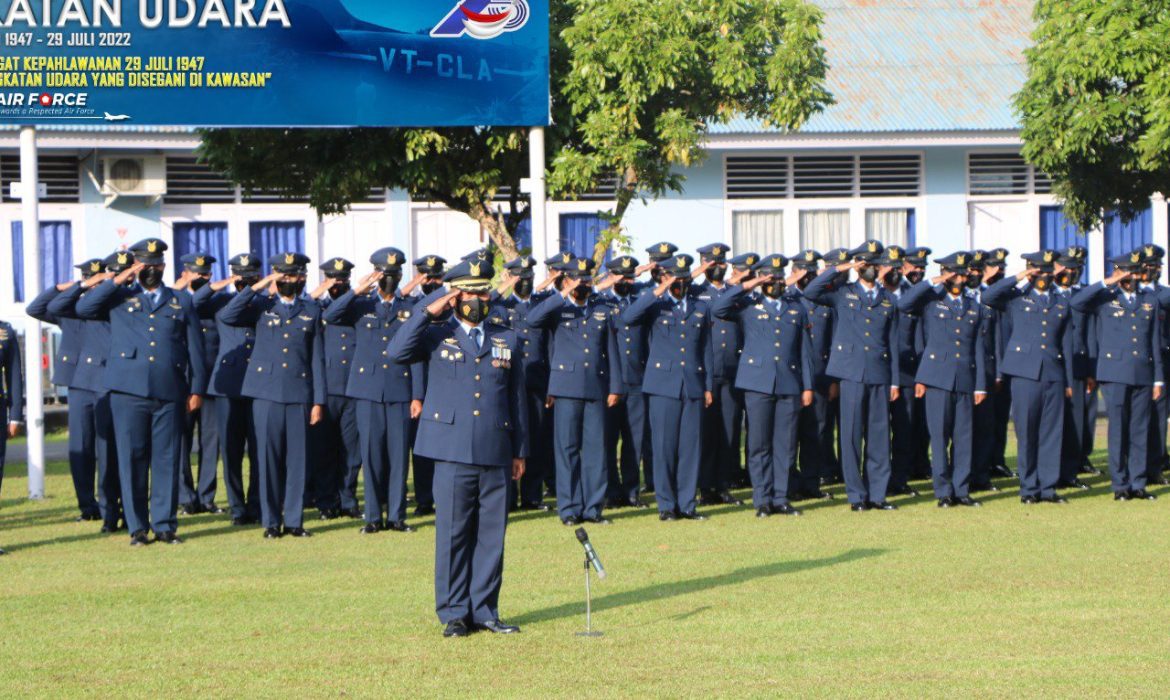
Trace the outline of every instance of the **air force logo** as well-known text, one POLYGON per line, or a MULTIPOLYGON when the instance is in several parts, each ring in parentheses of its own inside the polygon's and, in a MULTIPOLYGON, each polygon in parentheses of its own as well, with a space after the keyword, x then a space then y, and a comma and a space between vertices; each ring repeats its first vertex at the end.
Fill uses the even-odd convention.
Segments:
POLYGON ((517 31, 527 23, 530 13, 527 0, 460 0, 438 25, 431 30, 430 36, 438 38, 453 38, 467 35, 477 39, 489 39, 494 38, 505 32, 517 31))

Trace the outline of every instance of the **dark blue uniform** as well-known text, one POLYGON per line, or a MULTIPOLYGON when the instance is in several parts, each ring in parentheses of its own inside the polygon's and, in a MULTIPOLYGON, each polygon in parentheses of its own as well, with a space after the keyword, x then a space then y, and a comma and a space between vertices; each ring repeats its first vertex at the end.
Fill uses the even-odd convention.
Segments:
MULTIPOLYGON (((701 460, 699 487, 706 501, 718 502, 738 500, 727 498, 727 490, 733 486, 741 470, 740 448, 742 427, 744 419, 744 396, 736 383, 737 370, 744 341, 742 329, 736 321, 715 317, 710 332, 713 356, 712 375, 712 405, 704 411, 704 451, 701 460)), ((716 287, 712 282, 696 284, 691 295, 710 306, 727 290, 726 286, 716 287)))
MULTIPOLYGON (((1164 390, 1162 396, 1153 404, 1149 442, 1153 449, 1148 449, 1148 460, 1147 479, 1148 483, 1165 484, 1163 472, 1166 463, 1167 447, 1167 427, 1170 416, 1170 398, 1164 390)), ((1167 313, 1170 309, 1170 288, 1155 282, 1145 287, 1152 291, 1158 303, 1161 334, 1160 343, 1162 357, 1163 375, 1160 379, 1170 387, 1170 321, 1167 317, 1167 313)))
POLYGON ((1009 276, 991 286, 981 295, 984 303, 1005 313, 1012 330, 1004 346, 999 372, 1011 380, 1012 412, 1018 444, 1018 466, 1022 499, 1057 500, 1056 489, 1059 482, 1066 388, 1072 385, 1072 364, 1065 360, 1073 355, 1073 338, 1069 330, 1072 312, 1067 301, 1051 292, 1041 292, 1009 276))
POLYGON ((244 288, 220 311, 219 319, 226 324, 241 327, 254 325, 256 340, 242 387, 242 395, 252 398, 255 429, 259 447, 261 506, 262 522, 267 531, 283 527, 297 535, 303 524, 303 501, 307 471, 308 436, 311 406, 324 404, 326 399, 324 355, 319 306, 312 300, 297 296, 288 303, 279 297, 258 294, 250 288, 244 288))
MULTIPOLYGON (((118 286, 108 279, 82 295, 76 306, 77 314, 86 319, 109 321, 111 345, 104 375, 105 388, 109 390, 126 523, 132 535, 144 536, 148 528, 167 541, 171 540, 177 527, 180 451, 188 396, 206 394, 207 381, 201 324, 188 296, 179 295, 162 285, 152 295, 140 287, 118 286)), ((160 243, 152 243, 153 252, 165 247, 160 243)))
POLYGON ((0 367, 3 373, 3 382, 0 388, 4 393, 0 398, 0 424, 4 429, 0 431, 0 483, 2 485, 6 454, 8 424, 24 422, 24 404, 22 360, 21 350, 16 333, 12 326, 6 322, 0 322, 0 367))
POLYGON ((925 409, 931 448, 933 489, 941 505, 951 505, 954 499, 969 499, 974 446, 977 437, 974 432, 975 394, 986 395, 988 387, 987 346, 988 328, 992 322, 991 311, 962 292, 957 296, 949 295, 941 285, 935 286, 925 279, 903 294, 899 302, 899 309, 921 318, 925 345, 913 382, 926 386, 925 409))
MULTIPOLYGON (((199 411, 187 414, 181 453, 180 505, 187 507, 192 512, 220 512, 215 503, 219 455, 218 400, 214 395, 209 394, 204 397, 203 403, 199 411), (198 481, 193 478, 190 456, 196 443, 195 435, 198 431, 198 481)), ((219 331, 213 314, 209 314, 195 307, 199 315, 204 344, 204 356, 207 361, 206 376, 210 377, 215 366, 214 362, 219 353, 219 331)), ((194 294, 185 290, 177 290, 176 295, 186 295, 194 305, 194 294)))
POLYGON ((609 411, 606 449, 609 498, 614 505, 640 505, 638 498, 641 471, 647 491, 653 491, 653 454, 648 419, 648 399, 642 390, 649 345, 647 327, 642 324, 630 325, 622 322, 620 315, 634 302, 641 288, 634 285, 629 294, 623 295, 613 292, 609 300, 617 312, 614 325, 623 382, 622 393, 624 397, 621 403, 609 411), (617 445, 620 437, 620 453, 617 445))
POLYGON ((555 398, 554 433, 558 514, 563 521, 600 520, 606 497, 607 481, 605 453, 593 441, 605 434, 607 396, 622 394, 622 378, 612 318, 612 308, 601 296, 593 295, 580 304, 554 293, 530 310, 526 318, 529 327, 547 329, 552 335, 548 394, 555 398))
POLYGON ((1084 287, 1076 284, 1066 288, 1054 286, 1055 293, 1070 301, 1072 313, 1069 330, 1073 337, 1072 374, 1072 396, 1066 399, 1061 465, 1061 487, 1080 485, 1077 476, 1090 454, 1084 451, 1089 444, 1086 432, 1093 429, 1090 419, 1090 404, 1096 397, 1090 397, 1087 387, 1087 379, 1095 377, 1097 344, 1096 339, 1096 316, 1078 310, 1071 301, 1084 287))
POLYGON ((811 345, 810 357, 812 365, 814 398, 811 406, 801 408, 798 429, 799 472, 793 490, 798 496, 805 497, 821 495, 820 480, 830 480, 840 473, 840 465, 837 456, 834 416, 834 402, 829 399, 830 388, 835 379, 827 375, 835 316, 833 308, 816 304, 804 298, 803 292, 791 293, 804 308, 809 325, 808 333, 811 345))
POLYGON ((841 461, 849 502, 862 509, 868 503, 884 504, 890 477, 889 391, 900 375, 899 355, 896 351, 898 335, 898 314, 892 298, 886 290, 876 286, 870 292, 860 282, 848 283, 838 289, 833 286, 838 274, 835 268, 829 268, 812 281, 803 293, 809 301, 834 308, 837 320, 826 374, 840 379, 840 439, 841 461), (863 442, 865 459, 864 479, 861 461, 863 442))
MULTIPOLYGON (((358 476, 362 469, 362 450, 359 438, 356 401, 347 394, 356 348, 356 328, 345 321, 324 321, 323 338, 326 397, 324 419, 312 427, 314 463, 310 472, 309 496, 312 502, 324 515, 331 516, 338 510, 352 514, 359 508, 356 493, 358 476)), ((327 294, 317 301, 323 314, 332 306, 333 300, 327 294)))
POLYGON ((1098 352, 1096 371, 1108 408, 1108 431, 1109 461, 1113 491, 1119 498, 1144 497, 1148 474, 1149 426, 1152 409, 1152 388, 1163 383, 1164 369, 1160 350, 1161 330, 1158 303, 1155 293, 1139 289, 1128 294, 1118 286, 1106 287, 1101 281, 1083 289, 1072 297, 1071 304, 1075 310, 1092 315, 1096 321, 1098 352))
MULTIPOLYGON (((890 491, 899 494, 918 495, 909 485, 909 481, 917 466, 927 441, 923 400, 914 396, 914 379, 917 372, 924 344, 920 319, 917 314, 899 309, 897 351, 899 355, 899 374, 896 382, 900 389, 899 398, 890 404, 891 420, 891 443, 892 449, 890 491)), ((901 280, 896 290, 888 290, 897 305, 911 285, 905 280, 901 280)))

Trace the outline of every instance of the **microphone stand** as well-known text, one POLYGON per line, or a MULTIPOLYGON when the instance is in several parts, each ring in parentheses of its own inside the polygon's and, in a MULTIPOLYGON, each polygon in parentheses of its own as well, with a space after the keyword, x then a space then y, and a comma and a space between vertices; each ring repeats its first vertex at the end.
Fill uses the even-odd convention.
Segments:
POLYGON ((593 630, 591 626, 591 587, 590 574, 591 566, 588 554, 586 554, 584 562, 585 586, 586 608, 586 630, 574 633, 580 637, 598 637, 603 636, 603 632, 593 630))

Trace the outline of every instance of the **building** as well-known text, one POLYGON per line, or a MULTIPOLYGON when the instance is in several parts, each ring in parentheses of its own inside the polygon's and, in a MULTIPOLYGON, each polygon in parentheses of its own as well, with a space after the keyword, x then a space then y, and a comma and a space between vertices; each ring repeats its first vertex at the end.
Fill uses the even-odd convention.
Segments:
MULTIPOLYGON (((870 236, 907 245, 927 245, 941 253, 960 248, 1005 246, 1015 252, 1082 242, 1089 246, 1089 278, 1103 276, 1106 257, 1148 241, 1167 242, 1167 203, 1160 196, 1132 223, 1113 220, 1086 238, 1068 224, 1052 197, 1047 178, 1023 162, 1011 96, 1024 80, 1023 54, 1032 26, 1030 1, 922 0, 815 0, 824 8, 830 88, 838 101, 797 133, 785 134, 743 119, 711 130, 709 159, 686 171, 686 192, 629 209, 625 221, 636 251, 665 238, 688 250, 715 240, 763 253, 856 244, 870 236)), ((40 130, 40 180, 45 186, 39 236, 45 286, 72 276, 71 262, 101 255, 150 235, 169 240, 173 257, 202 246, 222 259, 247 249, 263 257, 276 249, 298 248, 317 260, 340 254, 362 264, 372 249, 393 244, 413 255, 436 252, 451 258, 485 241, 477 223, 461 214, 390 191, 377 190, 345 215, 320 218, 305 202, 286 202, 270 195, 247 196, 196 162, 197 137, 191 129, 159 127, 61 127, 40 130), (100 182, 146 194, 112 197, 100 182)), ((8 188, 20 177, 16 129, 0 129, 0 251, 13 251, 0 259, 0 317, 23 324, 20 207, 8 188)), ((550 202, 548 239, 531 242, 538 259, 565 247, 580 252, 591 249, 606 203, 604 193, 582 201, 550 202)))

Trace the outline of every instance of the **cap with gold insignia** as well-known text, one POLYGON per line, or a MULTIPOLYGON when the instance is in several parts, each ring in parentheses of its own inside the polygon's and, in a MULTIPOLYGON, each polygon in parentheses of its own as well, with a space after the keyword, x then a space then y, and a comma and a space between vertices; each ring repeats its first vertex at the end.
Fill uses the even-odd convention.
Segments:
POLYGON ((260 270, 260 261, 257 256, 246 253, 241 253, 229 259, 229 267, 233 275, 248 276, 259 274, 260 270))
POLYGON ((729 252, 729 248, 726 244, 720 243, 711 243, 698 248, 697 251, 700 255, 701 261, 706 262, 725 263, 729 252))
POLYGON ((130 251, 116 251, 103 260, 107 271, 117 273, 121 272, 135 263, 135 257, 130 251))
POLYGON ((752 268, 756 273, 762 276, 770 276, 782 277, 789 262, 788 258, 781 254, 764 255, 757 264, 752 268))
POLYGON ((906 262, 915 267, 926 267, 929 263, 929 257, 933 251, 928 247, 912 247, 905 251, 906 262))
POLYGON ((493 257, 491 251, 486 247, 482 247, 461 257, 461 261, 474 260, 489 260, 493 257))
POLYGON ((694 262, 694 258, 687 254, 679 254, 659 263, 665 274, 678 278, 686 278, 690 277, 691 271, 690 269, 694 262))
POLYGON ((1021 257, 1027 264, 1027 268, 1034 268, 1045 272, 1049 272, 1053 271, 1055 262, 1058 256, 1057 250, 1045 249, 1038 251, 1021 255, 1021 257))
POLYGON ((678 250, 677 246, 668 242, 660 242, 648 247, 646 250, 649 256, 650 261, 661 263, 673 257, 678 250))
POLYGON ((534 272, 536 264, 536 260, 530 256, 520 256, 508 262, 503 267, 515 276, 524 279, 532 279, 534 276, 534 272))
POLYGON ((822 258, 827 266, 836 266, 850 261, 851 257, 851 251, 845 248, 835 248, 823 254, 822 258))
POLYGON ((807 249, 797 254, 791 261, 794 268, 804 270, 811 270, 815 271, 818 267, 818 263, 822 258, 820 253, 811 249, 807 249))
POLYGON ((993 249, 987 253, 987 257, 991 264, 1003 266, 1011 252, 1007 249, 1002 247, 993 249))
POLYGON ((560 271, 564 271, 567 265, 577 258, 571 251, 563 251, 545 259, 544 264, 551 270, 560 271))
POLYGON ((1085 248, 1080 246, 1073 246, 1058 252, 1056 262, 1067 268, 1079 268, 1084 266, 1087 256, 1087 252, 1085 248))
POLYGON ((106 263, 101 259, 93 258, 74 265, 74 268, 80 270, 83 278, 87 278, 93 275, 104 272, 106 268, 106 263))
POLYGON ((1140 248, 1125 254, 1113 257, 1110 261, 1114 267, 1123 271, 1131 272, 1141 270, 1145 261, 1144 251, 1140 248))
POLYGON ((155 238, 150 238, 137 242, 128 249, 134 256, 135 260, 149 265, 155 265, 164 263, 164 254, 169 246, 162 240, 155 238))
POLYGON ((373 252, 369 259, 375 270, 382 272, 397 272, 401 270, 402 265, 406 263, 406 256, 404 252, 399 249, 392 247, 383 247, 373 252))
POLYGON ((979 270, 983 270, 988 262, 991 258, 991 253, 979 249, 968 251, 969 256, 968 263, 968 269, 979 270))
POLYGON ((455 265, 446 272, 442 280, 452 288, 464 291, 479 292, 489 291, 492 287, 492 279, 494 275, 494 268, 489 260, 465 260, 455 265))
POLYGON ((211 274, 212 270, 212 264, 217 262, 217 258, 203 251, 196 251, 180 257, 179 261, 184 267, 188 271, 199 274, 211 274))
POLYGON ((446 260, 440 256, 436 255, 427 255, 415 259, 412 263, 416 268, 419 273, 434 277, 444 274, 446 260))
POLYGON ((282 252, 274 255, 269 258, 268 263, 274 272, 289 274, 304 274, 311 259, 303 254, 296 252, 282 252))
POLYGON ((584 280, 592 278, 596 266, 595 261, 591 258, 577 258, 570 264, 565 267, 565 275, 571 278, 584 280))
POLYGON ((636 276, 636 270, 639 266, 639 261, 634 257, 627 255, 623 255, 609 261, 606 265, 609 272, 628 277, 632 277, 636 276))
POLYGON ((936 259, 936 263, 945 271, 965 273, 969 268, 971 260, 971 253, 967 251, 957 251, 947 256, 936 259))
POLYGON ((751 270, 760 259, 760 255, 753 252, 748 252, 732 257, 728 262, 734 269, 742 271, 743 270, 751 270))
POLYGON ((882 255, 884 248, 883 244, 879 241, 870 239, 866 241, 859 246, 849 251, 849 255, 853 260, 867 262, 872 262, 882 255))
POLYGON ((325 278, 334 279, 348 279, 355 264, 342 257, 335 257, 327 260, 318 266, 325 278))
POLYGON ((1156 244, 1147 244, 1142 247, 1143 255, 1144 258, 1148 264, 1160 264, 1165 256, 1165 249, 1156 244))
POLYGON ((905 249, 900 246, 894 245, 886 246, 883 252, 876 260, 876 264, 883 266, 896 267, 900 268, 905 261, 906 257, 905 249))

